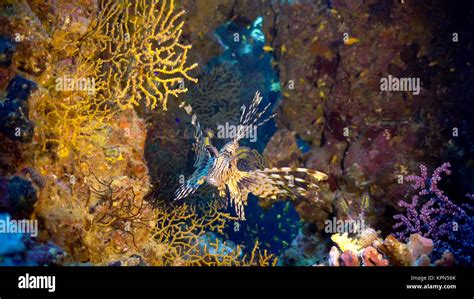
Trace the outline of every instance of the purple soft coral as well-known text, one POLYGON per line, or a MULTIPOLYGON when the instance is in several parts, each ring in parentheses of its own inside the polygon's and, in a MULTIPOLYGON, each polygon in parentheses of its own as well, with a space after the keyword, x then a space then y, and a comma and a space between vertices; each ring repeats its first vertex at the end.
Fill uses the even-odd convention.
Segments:
POLYGON ((470 218, 465 210, 455 204, 437 187, 443 173, 447 175, 451 173, 449 163, 444 163, 434 171, 431 178, 428 177, 428 172, 426 166, 420 165, 421 176, 411 175, 406 178, 407 182, 412 182, 413 188, 419 192, 411 198, 411 203, 401 200, 398 204, 406 209, 406 214, 399 214, 394 216, 394 220, 400 220, 394 226, 395 229, 405 226, 404 230, 394 234, 402 241, 406 241, 409 235, 415 233, 419 233, 425 237, 432 239, 439 250, 449 248, 446 243, 447 239, 452 240, 457 227, 470 218))

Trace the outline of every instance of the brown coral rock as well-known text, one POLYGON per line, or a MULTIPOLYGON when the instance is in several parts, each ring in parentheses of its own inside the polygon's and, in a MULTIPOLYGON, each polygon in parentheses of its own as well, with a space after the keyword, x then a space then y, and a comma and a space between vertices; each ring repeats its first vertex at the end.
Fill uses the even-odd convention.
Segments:
POLYGON ((397 240, 393 235, 388 235, 385 239, 381 248, 384 252, 389 258, 392 264, 396 266, 412 266, 412 258, 411 254, 407 245, 397 240))

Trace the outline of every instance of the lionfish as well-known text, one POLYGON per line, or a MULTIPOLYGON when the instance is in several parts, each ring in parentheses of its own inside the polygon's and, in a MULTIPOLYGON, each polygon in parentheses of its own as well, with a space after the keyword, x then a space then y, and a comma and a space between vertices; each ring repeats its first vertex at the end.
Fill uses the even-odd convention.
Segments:
POLYGON ((240 146, 239 142, 245 135, 249 128, 257 129, 275 116, 274 114, 264 120, 260 120, 270 106, 270 103, 261 111, 257 108, 263 99, 257 91, 248 109, 244 106, 234 138, 226 144, 219 150, 213 146, 210 140, 211 136, 204 136, 196 116, 192 111, 192 107, 184 102, 179 106, 185 109, 186 113, 192 117, 191 122, 195 129, 195 152, 196 156, 194 165, 195 169, 194 173, 176 190, 174 200, 178 200, 192 195, 202 184, 207 183, 217 188, 221 197, 228 195, 230 203, 235 206, 236 213, 240 220, 245 220, 244 206, 247 204, 248 194, 251 193, 260 198, 267 199, 275 199, 283 197, 291 197, 306 196, 310 189, 319 188, 315 184, 295 176, 305 174, 318 181, 327 179, 327 175, 321 172, 305 168, 292 168, 288 167, 255 169, 242 169, 240 162, 252 155, 253 151, 246 147, 240 146))

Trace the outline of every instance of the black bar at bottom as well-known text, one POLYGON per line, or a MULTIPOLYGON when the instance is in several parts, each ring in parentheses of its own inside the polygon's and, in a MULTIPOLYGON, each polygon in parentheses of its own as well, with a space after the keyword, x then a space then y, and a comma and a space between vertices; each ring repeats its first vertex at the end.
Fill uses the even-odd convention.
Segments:
POLYGON ((370 267, 344 268, 328 267, 286 268, 282 267, 268 268, 203 268, 169 267, 165 268, 151 267, 60 267, 52 268, 14 267, 0 268, 0 298, 5 299, 17 297, 37 298, 37 296, 56 298, 103 298, 107 297, 122 298, 179 298, 218 297, 223 298, 234 297, 247 298, 251 297, 320 298, 355 298, 359 297, 396 298, 421 298, 427 297, 458 298, 474 298, 474 268, 396 267, 370 267), (55 292, 50 292, 46 289, 19 288, 19 276, 55 276, 55 292))

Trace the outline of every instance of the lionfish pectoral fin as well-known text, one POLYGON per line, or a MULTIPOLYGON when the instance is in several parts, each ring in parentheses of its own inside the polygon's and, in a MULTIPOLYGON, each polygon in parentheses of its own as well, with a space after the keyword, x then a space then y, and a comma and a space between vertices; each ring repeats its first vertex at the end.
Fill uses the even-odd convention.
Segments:
POLYGON ((284 197, 295 198, 299 196, 307 196, 310 189, 320 189, 317 185, 302 178, 296 176, 297 173, 305 173, 317 181, 321 181, 327 179, 327 175, 321 172, 305 168, 297 168, 284 167, 280 168, 266 168, 262 170, 251 171, 252 175, 251 193, 261 198, 274 199, 284 197))
POLYGON ((317 171, 308 169, 308 171, 307 173, 315 179, 319 181, 323 181, 328 179, 328 175, 324 173, 317 171))

